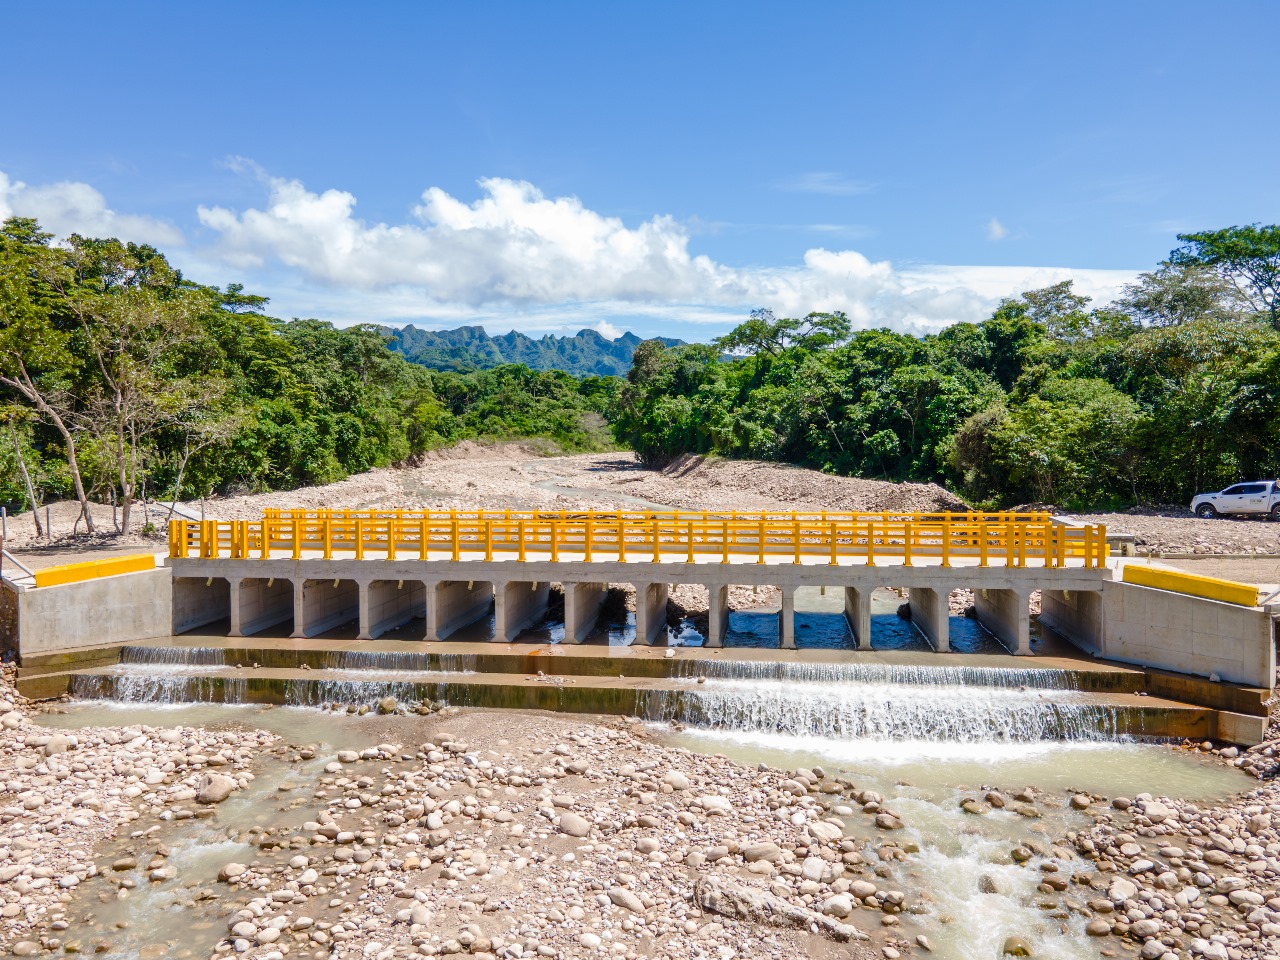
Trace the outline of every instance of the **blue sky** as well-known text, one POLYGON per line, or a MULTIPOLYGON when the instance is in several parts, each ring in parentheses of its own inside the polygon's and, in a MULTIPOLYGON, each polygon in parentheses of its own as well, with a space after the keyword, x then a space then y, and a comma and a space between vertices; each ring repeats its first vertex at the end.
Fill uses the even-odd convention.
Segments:
POLYGON ((1169 252, 1179 231, 1280 219, 1279 137, 1269 104, 1275 79, 1267 40, 1280 26, 1280 3, 892 4, 343 4, 192 4, 8 5, 0 34, 6 93, 0 100, 0 214, 36 215, 57 232, 113 233, 157 243, 196 280, 221 284, 236 280, 271 298, 276 313, 354 322, 482 323, 492 331, 564 332, 587 326, 706 339, 759 305, 788 313, 845 308, 857 324, 921 330, 985 315, 1000 297, 1069 276, 1102 300, 1169 252))

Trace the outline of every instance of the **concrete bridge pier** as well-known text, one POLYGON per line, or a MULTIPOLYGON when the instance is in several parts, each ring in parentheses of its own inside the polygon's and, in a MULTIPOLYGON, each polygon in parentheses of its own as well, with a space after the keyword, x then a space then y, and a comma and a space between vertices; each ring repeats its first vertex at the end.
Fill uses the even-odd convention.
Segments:
POLYGON ((928 588, 911 586, 909 590, 909 603, 912 621, 922 632, 937 652, 950 652, 949 637, 949 590, 945 588, 928 588))
POLYGON ((667 628, 667 604, 669 593, 669 584, 665 583, 636 583, 636 643, 651 645, 656 637, 667 628))
POLYGON ((607 596, 608 586, 603 583, 563 583, 564 603, 565 643, 582 643, 595 627, 607 596))
POLYGON ((431 641, 444 640, 458 630, 486 616, 495 601, 492 586, 488 581, 440 581, 427 584, 427 625, 425 639, 431 641))
POLYGON ((426 617, 426 592, 424 583, 416 580, 375 580, 359 582, 359 633, 357 639, 372 640, 391 630, 406 624, 416 617, 426 617))
POLYGON ((779 629, 780 649, 796 650, 795 621, 795 586, 782 586, 781 591, 781 604, 778 616, 779 620, 779 629))
POLYGON ((844 589, 844 613, 855 642, 855 647, 871 650, 871 598, 872 590, 863 588, 848 587, 844 589))
POLYGON ((291 619, 295 614, 294 592, 296 588, 291 580, 283 578, 228 577, 230 600, 230 637, 246 637, 291 619))
POLYGON ((308 638, 342 625, 359 619, 361 615, 361 592, 355 580, 306 579, 301 581, 299 586, 294 592, 294 627, 291 636, 298 638, 308 638))
POLYGON ((509 642, 515 639, 521 631, 544 618, 548 608, 550 593, 550 584, 546 582, 511 581, 506 583, 494 583, 495 622, 493 640, 500 642, 509 642))
POLYGON ((709 585, 707 589, 708 593, 708 631, 704 643, 706 647, 718 648, 723 646, 728 627, 730 610, 728 599, 729 589, 728 585, 709 585))
POLYGON ((1014 655, 1031 655, 1030 642, 1029 591, 1020 589, 980 589, 975 591, 975 610, 978 622, 989 631, 1014 655))

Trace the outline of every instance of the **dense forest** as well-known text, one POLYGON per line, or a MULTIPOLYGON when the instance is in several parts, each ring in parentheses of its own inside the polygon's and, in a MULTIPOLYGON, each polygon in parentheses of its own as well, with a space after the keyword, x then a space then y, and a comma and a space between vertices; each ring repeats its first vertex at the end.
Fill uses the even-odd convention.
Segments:
POLYGON ((1038 502, 1067 507, 1186 503, 1193 493, 1245 478, 1280 476, 1280 226, 1249 226, 1180 236, 1181 245, 1155 271, 1141 275, 1117 303, 1096 307, 1065 283, 1005 301, 985 323, 958 323, 923 339, 882 329, 852 333, 844 315, 815 313, 801 319, 777 318, 765 310, 712 344, 669 349, 649 341, 638 349, 612 418, 616 437, 653 463, 687 451, 789 462, 873 479, 941 481, 976 504, 1005 505, 1038 502))
POLYGON ((59 245, 32 220, 10 218, 0 228, 0 500, 14 508, 61 498, 117 503, 123 529, 138 498, 187 498, 237 490, 287 489, 332 481, 466 439, 545 438, 567 452, 628 446, 653 465, 688 452, 789 462, 869 478, 940 481, 976 504, 998 506, 1037 502, 1071 508, 1184 503, 1192 493, 1244 478, 1280 476, 1280 226, 1252 226, 1186 235, 1167 261, 1137 279, 1116 303, 1095 306, 1064 283, 1004 301, 984 323, 960 323, 923 338, 882 329, 853 332, 840 312, 784 319, 762 310, 713 344, 639 343, 625 380, 509 364, 469 371, 428 369, 401 356, 382 328, 271 318, 264 297, 192 283, 152 247, 73 235, 59 245))
POLYGON ((592 450, 612 445, 604 415, 618 381, 508 365, 466 374, 428 370, 387 349, 384 336, 367 326, 339 329, 315 320, 280 321, 264 314, 267 301, 234 284, 223 290, 191 283, 153 247, 73 236, 60 246, 32 220, 13 218, 0 227, 0 501, 14 507, 63 498, 118 503, 121 526, 128 528, 131 504, 140 498, 187 498, 237 489, 284 489, 333 481, 358 471, 408 460, 426 451, 466 439, 548 438, 564 450, 592 450))

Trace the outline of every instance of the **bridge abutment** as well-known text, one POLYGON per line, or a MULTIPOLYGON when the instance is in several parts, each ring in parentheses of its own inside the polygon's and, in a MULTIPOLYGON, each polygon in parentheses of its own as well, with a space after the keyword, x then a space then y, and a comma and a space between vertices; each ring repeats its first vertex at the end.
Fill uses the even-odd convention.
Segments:
POLYGON ((582 643, 590 634, 596 625, 602 608, 607 597, 608 587, 606 583, 563 583, 564 603, 565 643, 582 643))
POLYGON ((979 623, 988 630, 1014 655, 1031 655, 1030 642, 1030 620, 1029 611, 1030 591, 1019 589, 979 589, 974 592, 976 617, 979 623))
POLYGON ((950 652, 949 633, 949 589, 945 587, 921 587, 911 586, 908 600, 912 621, 921 631, 937 652, 950 652))
POLYGON ((494 584, 495 621, 493 641, 509 642, 515 639, 523 630, 544 618, 548 608, 551 585, 547 582, 511 581, 504 584, 494 584))
POLYGON ((432 641, 444 640, 457 631, 486 616, 495 604, 493 585, 487 581, 440 581, 427 584, 427 622, 426 639, 432 641))
POLYGON ((636 595, 636 642, 651 645, 660 632, 666 630, 667 616, 667 604, 669 593, 669 583, 635 583, 636 595))

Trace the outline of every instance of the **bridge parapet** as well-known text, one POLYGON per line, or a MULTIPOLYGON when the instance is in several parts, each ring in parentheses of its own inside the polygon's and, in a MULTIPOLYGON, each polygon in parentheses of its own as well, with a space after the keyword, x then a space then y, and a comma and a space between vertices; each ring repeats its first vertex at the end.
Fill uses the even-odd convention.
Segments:
POLYGON ((479 560, 688 563, 829 564, 969 565, 1011 567, 1104 567, 1109 553, 1105 525, 1071 525, 1042 513, 947 513, 913 514, 826 512, 744 512, 640 511, 341 511, 272 511, 257 521, 175 520, 170 523, 170 558, 290 559, 479 560))

